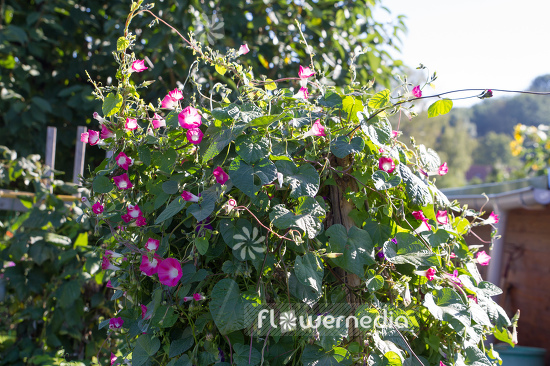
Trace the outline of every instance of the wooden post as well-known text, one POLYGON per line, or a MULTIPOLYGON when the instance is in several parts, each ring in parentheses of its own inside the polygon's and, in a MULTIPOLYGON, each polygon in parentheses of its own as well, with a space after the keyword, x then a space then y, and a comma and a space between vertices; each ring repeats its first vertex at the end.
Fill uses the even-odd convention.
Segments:
POLYGON ((79 185, 79 176, 83 176, 84 170, 84 163, 85 155, 86 143, 81 141, 81 134, 87 132, 87 127, 83 126, 78 126, 77 131, 76 141, 74 162, 73 171, 73 183, 79 185))
POLYGON ((45 164, 49 167, 46 172, 47 180, 46 184, 50 187, 50 192, 53 192, 53 188, 51 185, 54 176, 53 169, 55 169, 56 138, 57 132, 56 127, 47 127, 47 136, 45 156, 45 164))

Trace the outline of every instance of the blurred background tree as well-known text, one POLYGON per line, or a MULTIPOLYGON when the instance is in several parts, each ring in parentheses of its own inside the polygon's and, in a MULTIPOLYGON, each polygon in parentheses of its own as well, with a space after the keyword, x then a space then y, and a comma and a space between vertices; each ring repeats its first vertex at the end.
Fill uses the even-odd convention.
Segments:
MULTIPOLYGON (((105 2, 90 0, 3 0, 0 5, 0 107, 2 122, 0 142, 24 155, 35 153, 43 154, 47 126, 58 126, 57 168, 66 171, 65 177, 71 177, 73 148, 78 124, 97 129, 97 123, 91 119, 93 112, 101 110, 99 103, 93 100, 85 71, 95 81, 105 85, 112 81, 106 76, 114 74, 115 66, 111 53, 116 47, 115 40, 122 35, 122 24, 130 8, 130 0, 112 0, 105 2)), ((399 36, 405 29, 403 17, 398 16, 392 24, 382 24, 373 18, 372 11, 375 6, 381 6, 380 0, 327 0, 307 1, 267 0, 261 1, 239 0, 160 0, 152 10, 183 33, 193 32, 199 41, 223 52, 247 42, 252 51, 241 60, 272 79, 297 75, 298 64, 310 64, 310 56, 300 37, 295 20, 301 23, 304 36, 313 48, 315 67, 332 84, 345 85, 350 82, 349 66, 353 61, 356 66, 356 81, 364 84, 373 79, 380 85, 390 86, 392 70, 402 64, 387 52, 398 47, 399 36)), ((149 87, 148 100, 154 103, 187 78, 193 56, 177 35, 163 25, 147 28, 153 17, 144 16, 133 22, 131 27, 138 36, 136 51, 139 58, 144 58, 156 82, 149 87)), ((210 68, 202 67, 196 76, 211 81, 210 86, 223 77, 210 68)), ((99 150, 88 151, 88 162, 93 165, 102 159, 99 150)))

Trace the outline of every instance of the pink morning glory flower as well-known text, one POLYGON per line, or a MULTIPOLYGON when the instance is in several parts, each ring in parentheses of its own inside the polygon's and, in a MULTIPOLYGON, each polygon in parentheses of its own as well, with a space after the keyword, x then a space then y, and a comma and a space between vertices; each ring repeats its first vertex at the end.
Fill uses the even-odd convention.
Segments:
POLYGON ((126 214, 122 214, 124 215, 121 215, 122 220, 126 223, 128 223, 132 221, 133 219, 130 215, 126 214))
POLYGON ((183 95, 181 91, 177 88, 168 93, 168 97, 169 96, 173 99, 177 101, 183 99, 183 95))
POLYGON ((137 123, 137 119, 133 118, 127 118, 125 124, 125 128, 127 131, 131 131, 137 129, 138 125, 137 123))
POLYGON ((148 67, 144 65, 144 60, 136 60, 132 63, 131 68, 131 70, 135 72, 141 72, 147 69, 148 69, 148 67))
POLYGON ((130 180, 127 173, 121 174, 123 175, 113 177, 113 180, 118 189, 123 190, 132 189, 133 185, 130 180))
POLYGON ((95 119, 102 124, 103 124, 105 120, 104 118, 100 116, 98 112, 94 112, 93 114, 93 118, 95 119))
POLYGON ((149 260, 148 256, 144 255, 142 255, 142 261, 140 265, 140 271, 144 274, 148 276, 151 276, 157 273, 159 268, 160 261, 163 259, 158 256, 154 256, 151 261, 149 260))
POLYGON ((189 106, 184 109, 178 114, 178 121, 181 127, 189 129, 199 127, 202 123, 201 115, 198 112, 198 110, 191 106, 189 106))
POLYGON ((450 281, 454 286, 458 286, 461 287, 463 286, 459 278, 458 277, 458 271, 456 270, 454 270, 453 274, 443 273, 443 278, 444 278, 450 281))
POLYGON ((92 208, 92 207, 88 199, 86 198, 88 197, 82 197, 81 200, 81 202, 85 204, 88 208, 92 208))
POLYGON ((118 166, 125 170, 129 170, 128 169, 132 164, 133 166, 133 160, 127 156, 124 152, 120 152, 115 159, 118 166))
POLYGON ((117 358, 117 356, 111 352, 111 356, 110 360, 111 362, 111 366, 116 362, 117 358))
POLYGON ((444 225, 448 224, 449 222, 447 211, 443 210, 441 210, 436 213, 436 219, 439 224, 444 225))
POLYGON ((229 176, 224 171, 221 167, 218 166, 215 170, 214 168, 213 174, 217 182, 222 185, 226 183, 229 178, 229 176))
POLYGON ((152 121, 153 128, 157 129, 161 127, 166 127, 166 122, 164 118, 159 115, 155 113, 152 121))
POLYGON ((478 252, 477 255, 476 259, 479 264, 484 266, 488 265, 491 259, 491 257, 484 251, 480 251, 482 252, 478 252))
POLYGON ((112 285, 111 280, 108 280, 107 284, 106 285, 107 288, 111 288, 115 289, 114 288, 112 285))
POLYGON ((120 258, 123 257, 122 254, 109 250, 106 250, 105 252, 105 256, 110 257, 116 258, 120 258))
POLYGON ((120 270, 120 267, 113 265, 110 261, 109 256, 104 256, 102 260, 102 269, 105 270, 112 270, 117 271, 115 270, 120 270))
POLYGON ((298 76, 299 74, 300 79, 306 79, 314 75, 316 73, 309 67, 304 67, 300 65, 299 67, 299 71, 298 76))
POLYGON ((422 92, 419 85, 418 85, 413 88, 412 93, 416 98, 418 98, 422 97, 422 92))
POLYGON ((133 205, 129 204, 127 207, 127 213, 131 218, 135 219, 143 215, 138 205, 133 205))
POLYGON ((88 143, 89 139, 89 132, 83 132, 85 133, 81 133, 80 141, 86 143, 88 143))
POLYGON ((392 138, 396 138, 397 137, 399 132, 395 130, 392 130, 392 138))
POLYGON ((294 95, 294 98, 298 99, 302 99, 307 100, 309 96, 308 90, 307 87, 301 87, 298 92, 294 95))
POLYGON ((99 142, 100 138, 100 134, 99 131, 89 130, 88 133, 89 135, 88 142, 91 146, 95 145, 99 142))
POLYGON ((109 321, 109 329, 114 330, 120 329, 122 326, 124 322, 122 318, 120 317, 116 317, 118 318, 111 318, 109 321))
POLYGON ((196 293, 193 295, 193 299, 196 301, 201 301, 205 299, 205 298, 202 294, 198 293, 196 293))
POLYGON ((185 201, 192 202, 198 202, 199 198, 199 197, 195 195, 188 191, 186 191, 184 190, 181 195, 181 196, 185 201))
POLYGON ((379 162, 379 169, 380 169, 388 173, 392 173, 393 172, 395 168, 395 164, 392 158, 388 157, 380 157, 379 162))
POLYGON ((177 100, 173 98, 169 95, 166 95, 161 102, 161 108, 166 109, 174 109, 179 106, 178 100, 177 100))
POLYGON ((147 225, 147 223, 146 219, 142 216, 141 216, 137 218, 135 223, 137 224, 135 225, 139 227, 147 225))
POLYGON ((424 215, 422 211, 415 211, 411 213, 415 219, 424 221, 428 219, 424 216, 424 215))
POLYGON ((430 281, 434 280, 436 271, 432 268, 429 268, 426 272, 425 276, 426 276, 429 281, 430 281))
POLYGON ((240 46, 238 53, 240 55, 244 55, 248 53, 250 51, 248 45, 246 44, 244 44, 240 46))
POLYGON ((92 209, 93 213, 97 215, 101 214, 104 210, 104 206, 100 202, 96 202, 92 207, 92 209))
POLYGON ((114 135, 105 125, 101 125, 102 128, 101 131, 100 135, 101 139, 105 139, 109 138, 114 137, 114 135))
POLYGON ((145 245, 145 249, 148 251, 156 251, 158 248, 160 244, 160 241, 156 239, 150 238, 149 238, 145 245))
POLYGON ((314 123, 310 130, 304 134, 303 138, 305 138, 311 136, 319 136, 323 137, 326 136, 325 129, 325 127, 321 124, 320 119, 317 119, 314 123))
POLYGON ((167 258, 162 261, 159 266, 158 271, 159 280, 163 284, 171 287, 176 286, 179 280, 182 276, 182 271, 180 262, 174 258, 167 258))
POLYGON ((441 176, 446 175, 448 173, 448 169, 446 161, 445 163, 444 163, 440 166, 438 170, 438 174, 441 176))
POLYGON ((191 128, 187 131, 186 136, 189 142, 195 145, 197 145, 202 142, 203 136, 203 132, 198 128, 191 128))
POLYGON ((492 211, 488 219, 484 221, 488 224, 497 224, 499 222, 499 218, 498 215, 493 212, 492 211))
POLYGON ((152 314, 148 315, 150 316, 145 317, 146 314, 148 309, 145 305, 141 304, 140 303, 141 311, 141 317, 146 320, 151 318, 152 316, 152 314))
POLYGON ((237 201, 234 199, 232 198, 227 201, 227 205, 228 211, 230 211, 234 209, 236 206, 237 208, 237 201))

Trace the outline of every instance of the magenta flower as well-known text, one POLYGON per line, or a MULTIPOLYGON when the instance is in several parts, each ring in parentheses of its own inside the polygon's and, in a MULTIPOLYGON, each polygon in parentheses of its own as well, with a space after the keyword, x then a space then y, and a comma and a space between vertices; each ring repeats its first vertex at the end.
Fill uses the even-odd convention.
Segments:
POLYGON ((115 159, 118 166, 127 171, 130 166, 133 165, 133 160, 127 156, 124 152, 120 152, 115 159))
POLYGON ((104 210, 104 206, 100 202, 96 202, 92 207, 92 211, 97 215, 101 214, 104 210))
POLYGON ((299 71, 298 76, 299 74, 300 79, 306 79, 314 75, 315 73, 314 71, 309 68, 311 67, 304 67, 300 65, 299 67, 299 71))
POLYGON ((475 295, 467 295, 467 298, 469 298, 473 300, 473 302, 474 300, 476 304, 478 303, 477 298, 475 295))
POLYGON ((488 219, 484 221, 488 224, 497 224, 499 222, 499 218, 498 215, 493 212, 492 211, 488 219))
POLYGON ((202 123, 201 116, 195 108, 191 106, 189 106, 184 109, 178 114, 178 120, 181 127, 189 129, 194 128, 198 128, 202 123))
POLYGON ((166 122, 164 118, 159 115, 155 113, 152 122, 153 128, 157 129, 161 127, 166 127, 166 122))
POLYGON ((111 362, 111 366, 116 362, 117 358, 117 356, 111 352, 111 356, 110 360, 111 362))
POLYGON ((114 290, 114 288, 111 283, 111 279, 110 281, 109 279, 106 285, 107 288, 113 288, 114 290))
POLYGON ((440 166, 438 170, 438 174, 441 176, 446 175, 448 173, 448 169, 446 161, 445 163, 444 163, 440 166))
POLYGON ((413 88, 412 93, 416 98, 421 98, 422 96, 422 92, 419 85, 418 85, 413 88))
POLYGON ((310 130, 304 134, 303 138, 305 138, 311 136, 316 136, 325 137, 326 135, 325 131, 325 127, 321 124, 320 119, 317 119, 314 123, 310 130))
POLYGON ((456 286, 461 287, 463 286, 459 278, 458 277, 458 271, 455 269, 452 275, 447 273, 443 273, 443 278, 444 278, 450 281, 452 285, 456 286))
POLYGON ((452 251, 449 257, 451 259, 453 259, 457 257, 455 253, 453 252, 452 251))
POLYGON ((436 212, 436 219, 439 224, 444 225, 448 224, 449 222, 447 211, 443 210, 436 212))
POLYGON ((399 133, 398 131, 394 130, 392 130, 392 138, 397 138, 397 137, 399 133))
POLYGON ((248 53, 250 51, 248 46, 246 45, 248 44, 244 44, 240 46, 238 53, 240 55, 244 55, 248 53))
POLYGON ((395 164, 392 158, 388 157, 380 157, 379 162, 379 169, 380 169, 388 173, 392 173, 393 172, 395 168, 395 164))
POLYGON ((127 207, 127 213, 132 219, 136 219, 143 215, 138 205, 133 205, 129 204, 127 207))
POLYGON ((88 142, 91 146, 95 145, 99 142, 100 138, 100 136, 99 131, 89 130, 88 133, 89 135, 88 142))
POLYGON ((159 281, 163 284, 171 287, 176 286, 179 280, 182 276, 182 271, 180 262, 174 258, 167 258, 160 263, 158 270, 159 281))
POLYGON ((105 120, 104 118, 100 116, 98 112, 94 112, 93 114, 93 118, 97 120, 100 124, 103 124, 105 120))
POLYGON ((127 118, 125 124, 125 128, 127 131, 131 131, 137 129, 138 125, 137 123, 137 119, 131 118, 127 118))
POLYGON ((148 276, 151 276, 157 273, 159 268, 160 261, 163 259, 158 256, 154 256, 151 261, 149 260, 148 256, 144 255, 142 255, 142 261, 140 265, 140 271, 144 274, 148 276))
POLYGON ((113 180, 118 189, 123 190, 132 189, 133 185, 130 180, 127 173, 121 174, 123 175, 113 177, 113 180))
POLYGON ((491 257, 484 251, 480 251, 482 252, 478 252, 476 259, 479 264, 484 266, 488 265, 491 259, 491 257))
POLYGON ((136 60, 132 63, 131 68, 131 70, 135 72, 141 72, 147 69, 148 69, 148 67, 144 65, 144 60, 136 60))
POLYGON ((115 270, 120 270, 120 267, 113 265, 110 261, 110 257, 108 256, 104 256, 102 260, 102 269, 105 270, 112 270, 117 271, 115 270))
POLYGON ((205 298, 202 294, 198 293, 196 293, 193 295, 193 299, 196 301, 201 301, 205 299, 205 298))
POLYGON ((228 211, 232 211, 238 205, 236 200, 232 198, 227 201, 227 205, 228 211))
POLYGON ((429 281, 430 281, 434 280, 436 271, 432 268, 429 268, 426 272, 425 276, 426 276, 429 281))
POLYGON ((175 109, 179 104, 177 100, 173 98, 169 95, 166 95, 163 99, 161 103, 161 108, 166 109, 175 109))
POLYGON ((122 220, 126 223, 128 223, 132 221, 133 219, 130 215, 126 214, 122 214, 124 215, 121 215, 122 220))
POLYGON ((145 249, 148 251, 156 251, 158 248, 160 244, 160 241, 156 239, 150 238, 149 238, 145 245, 145 249))
POLYGON ((301 87, 298 92, 294 95, 294 98, 298 99, 302 99, 307 100, 309 96, 309 93, 307 87, 301 87))
POLYGON ((186 191, 184 190, 181 195, 181 196, 185 201, 192 202, 198 202, 199 198, 199 197, 195 195, 188 191, 186 191))
POLYGON ((88 143, 89 139, 89 132, 83 132, 85 133, 81 133, 80 141, 86 143, 88 143))
POLYGON ((427 219, 424 215, 422 211, 415 211, 413 212, 412 213, 413 217, 418 220, 424 221, 428 220, 427 219))
POLYGON ((140 303, 141 311, 141 317, 146 320, 151 318, 152 316, 152 314, 148 315, 150 316, 145 317, 146 314, 148 309, 145 305, 141 304, 140 303))
POLYGON ((195 145, 196 145, 200 144, 203 138, 203 132, 198 128, 191 128, 187 130, 186 136, 189 142, 195 145))
POLYGON ((142 216, 141 216, 137 218, 135 224, 136 222, 136 226, 141 227, 147 225, 147 220, 142 216))
POLYGON ((109 329, 113 330, 117 330, 121 328, 124 322, 121 317, 116 317, 118 318, 111 318, 109 321, 109 329))
POLYGON ((177 101, 183 99, 183 95, 181 91, 177 88, 168 93, 168 97, 169 96, 173 99, 177 101))
POLYGON ((100 135, 101 139, 105 139, 109 138, 114 137, 114 135, 105 125, 101 125, 102 128, 101 131, 100 135))
POLYGON ((213 174, 219 184, 225 184, 229 178, 229 176, 224 171, 221 167, 218 166, 215 170, 214 168, 213 174))

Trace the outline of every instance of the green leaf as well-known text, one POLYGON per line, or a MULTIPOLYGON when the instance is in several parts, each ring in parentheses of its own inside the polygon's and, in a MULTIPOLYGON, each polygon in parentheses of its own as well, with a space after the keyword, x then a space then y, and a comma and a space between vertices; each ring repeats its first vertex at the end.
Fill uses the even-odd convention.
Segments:
POLYGON ((151 153, 148 146, 146 145, 142 145, 138 147, 138 154, 139 158, 143 163, 145 166, 149 166, 151 163, 151 153))
POLYGON ((305 232, 310 239, 314 238, 321 230, 322 226, 321 222, 325 215, 325 211, 313 197, 305 196, 298 199, 299 204, 295 207, 294 212, 289 211, 283 204, 274 207, 270 214, 270 219, 275 226, 280 229, 287 229, 293 227, 298 228, 305 232))
POLYGON ((244 320, 244 301, 241 296, 238 284, 234 280, 226 278, 217 283, 212 290, 211 295, 211 300, 209 304, 209 309, 215 324, 222 335, 226 335, 232 332, 243 329, 245 325, 244 320))
POLYGON ((374 264, 374 246, 371 238, 368 232, 353 226, 348 231, 343 225, 337 224, 328 228, 325 233, 329 238, 329 251, 335 253, 342 253, 343 255, 331 260, 338 266, 357 275, 361 278, 365 278, 365 271, 364 266, 374 264))
POLYGON ((235 148, 237 153, 246 163, 251 164, 255 163, 264 158, 268 157, 270 149, 270 140, 264 136, 258 135, 241 135, 236 139, 235 144, 235 148))
POLYGON ((215 67, 215 69, 219 74, 224 75, 227 71, 227 70, 224 66, 216 64, 215 67))
POLYGON ((264 88, 269 91, 278 89, 277 88, 277 84, 271 79, 266 79, 265 81, 264 88))
POLYGON ((142 334, 137 340, 132 356, 132 366, 140 366, 144 364, 148 361, 149 357, 154 356, 160 348, 160 341, 158 338, 154 338, 150 335, 142 334))
POLYGON ((361 152, 364 148, 365 144, 362 138, 358 136, 350 140, 348 136, 339 136, 331 142, 331 151, 335 156, 339 158, 343 158, 350 154, 355 153, 361 152))
POLYGON ((366 282, 366 286, 369 291, 373 292, 383 288, 384 284, 384 280, 382 276, 378 275, 369 278, 366 282))
POLYGON ((200 255, 205 255, 208 250, 209 246, 209 244, 208 240, 204 237, 200 237, 195 240, 195 246, 200 255))
POLYGON ((322 282, 324 274, 324 268, 323 264, 319 258, 312 253, 308 253, 303 256, 297 256, 295 260, 294 272, 298 280, 302 285, 312 287, 316 292, 321 292, 322 288, 322 282))
POLYGON ((351 365, 353 361, 351 354, 345 348, 339 347, 335 347, 329 351, 325 351, 321 348, 319 346, 307 344, 304 349, 302 356, 302 366, 328 366, 347 365, 351 365))
POLYGON ((294 270, 291 270, 288 280, 288 283, 290 294, 297 299, 311 307, 316 304, 323 294, 322 290, 318 291, 312 287, 302 284, 298 279, 296 275, 294 270))
POLYGON ((175 194, 177 193, 179 189, 179 185, 178 181, 174 180, 170 180, 165 182, 162 184, 162 189, 164 193, 169 194, 175 194))
POLYGON ((346 112, 348 116, 348 119, 350 119, 354 121, 358 121, 357 112, 363 111, 364 107, 362 103, 361 99, 353 96, 347 96, 343 99, 342 103, 344 112, 346 112))
POLYGON ((224 219, 220 221, 219 230, 225 242, 233 251, 234 256, 241 261, 250 260, 255 260, 259 257, 263 258, 266 248, 265 235, 259 230, 257 226, 253 226, 248 220, 243 219, 235 220, 224 219))
POLYGON ((190 349, 193 346, 194 342, 193 332, 191 327, 187 327, 183 332, 182 336, 178 339, 171 342, 169 352, 169 356, 170 358, 178 356, 190 349))
POLYGON ((130 44, 130 41, 125 37, 119 37, 117 41, 117 51, 123 51, 127 49, 130 44))
POLYGON ((106 117, 112 116, 118 112, 122 106, 123 101, 123 97, 121 95, 117 94, 109 93, 105 98, 102 108, 103 115, 106 117))
POLYGON ((427 148, 422 144, 418 146, 419 157, 422 163, 427 169, 428 172, 437 172, 440 165, 441 165, 441 161, 439 156, 432 148, 427 148))
MULTIPOLYGON (((465 359, 463 364, 470 366, 489 366, 494 365, 488 359, 484 353, 476 346, 469 345, 464 348, 465 359)), ((508 363, 504 363, 505 366, 508 363)))
POLYGON ((385 361, 384 365, 395 366, 402 366, 403 364, 402 365, 401 357, 396 353, 392 351, 389 351, 384 354, 385 361))
POLYGON ((386 258, 389 262, 397 264, 404 264, 409 263, 416 267, 428 267, 435 266, 439 267, 440 265, 437 255, 430 250, 413 235, 412 235, 407 232, 398 232, 395 237, 397 244, 395 244, 388 240, 384 245, 383 251, 386 258))
POLYGON ((255 348, 250 345, 236 344, 234 346, 234 351, 233 362, 238 366, 254 366, 259 364, 261 360, 261 353, 255 348))
POLYGON ((434 317, 438 320, 448 322, 450 326, 458 332, 462 331, 464 327, 470 326, 471 322, 471 316, 467 306, 463 303, 459 294, 454 290, 450 288, 439 289, 425 295, 424 301, 423 305, 427 308, 434 317))
POLYGON ((372 143, 378 147, 383 147, 391 141, 392 133, 392 129, 390 123, 386 121, 379 121, 374 123, 373 122, 363 123, 361 124, 361 128, 364 133, 368 136, 372 143))
POLYGON ((316 170, 311 164, 307 163, 300 165, 299 167, 291 161, 281 160, 275 162, 277 169, 277 171, 283 175, 283 183, 291 188, 290 198, 298 198, 302 196, 307 196, 314 197, 318 192, 320 181, 319 175, 316 170))
POLYGON ((186 211, 187 215, 191 214, 199 221, 203 221, 214 211, 217 199, 218 199, 218 193, 215 186, 213 186, 202 192, 201 199, 198 203, 193 203, 186 211))
POLYGON ((171 174, 175 165, 177 161, 178 155, 175 149, 170 148, 163 152, 159 152, 155 154, 155 164, 159 166, 159 170, 169 175, 171 174))
POLYGON ((388 225, 379 222, 371 218, 365 222, 363 229, 367 231, 371 237, 375 246, 382 247, 385 242, 390 239, 390 237, 394 234, 394 230, 388 225))
POLYGON ((92 187, 95 193, 109 193, 114 187, 113 183, 112 183, 108 177, 100 175, 97 175, 94 179, 93 184, 92 182, 92 187))
POLYGON ((433 204, 432 196, 427 183, 412 173, 412 171, 406 165, 402 164, 398 164, 396 167, 396 172, 400 175, 402 179, 405 184, 405 189, 408 196, 411 200, 413 204, 416 204, 420 206, 425 206, 429 204, 433 204))
POLYGON ((495 336, 495 338, 503 342, 508 343, 511 347, 515 347, 515 345, 513 342, 512 338, 512 334, 507 328, 503 328, 501 329, 495 328, 493 335, 495 336))
MULTIPOLYGON (((205 163, 217 156, 221 151, 237 138, 238 135, 243 131, 246 126, 241 124, 230 128, 223 128, 217 132, 212 135, 212 140, 210 144, 204 153, 202 157, 202 162, 205 163)), ((217 117, 223 118, 219 115, 223 112, 219 112, 217 117)), ((212 112, 214 116, 214 111, 212 111, 212 112)), ((228 118, 230 118, 228 114, 228 118)))
POLYGON ((250 121, 249 125, 255 127, 267 127, 276 122, 282 119, 285 115, 284 113, 279 115, 274 115, 264 116, 256 118, 251 121, 250 121))
POLYGON ((452 109, 453 105, 453 104, 452 100, 448 99, 440 99, 432 104, 428 109, 428 117, 430 118, 446 114, 452 109))
POLYGON ((368 103, 368 107, 372 108, 373 109, 379 109, 383 108, 387 106, 390 100, 390 92, 388 89, 382 90, 384 91, 379 92, 373 96, 371 98, 368 103))
POLYGON ((334 92, 328 91, 326 94, 321 97, 320 97, 318 101, 319 105, 324 106, 329 108, 340 107, 341 107, 342 103, 342 97, 338 94, 334 92))
POLYGON ((36 96, 32 98, 32 103, 36 105, 39 109, 46 113, 51 113, 52 111, 51 104, 46 100, 40 97, 36 97, 36 96))
POLYGON ((58 301, 58 305, 63 308, 73 307, 76 300, 80 297, 81 293, 81 287, 78 281, 73 280, 73 281, 66 282, 60 287, 61 295, 58 301))
POLYGON ((264 159, 255 164, 247 164, 241 157, 237 157, 232 162, 228 170, 228 173, 234 185, 247 195, 252 197, 260 190, 263 185, 273 182, 277 176, 277 170, 274 164, 268 159, 264 159), (257 183, 255 181, 255 177, 259 178, 257 183))
POLYGON ((374 182, 374 185, 377 190, 386 190, 397 186, 401 183, 401 179, 399 176, 395 175, 390 176, 388 173, 382 170, 378 170, 372 174, 372 178, 374 182))
POLYGON ((186 203, 186 201, 184 201, 182 197, 178 197, 172 201, 166 208, 157 218, 155 221, 155 224, 159 224, 167 220, 175 215, 181 211, 184 207, 186 203))

